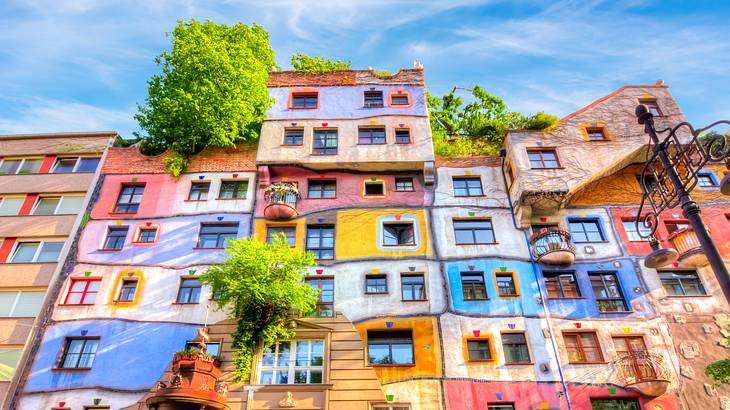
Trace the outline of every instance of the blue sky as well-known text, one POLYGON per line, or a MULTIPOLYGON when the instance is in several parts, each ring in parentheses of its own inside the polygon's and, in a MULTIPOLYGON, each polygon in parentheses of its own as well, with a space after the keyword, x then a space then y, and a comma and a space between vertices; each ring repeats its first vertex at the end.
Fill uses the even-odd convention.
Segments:
POLYGON ((133 118, 137 103, 145 100, 147 78, 158 71, 153 58, 170 45, 165 33, 170 32, 178 19, 210 19, 220 23, 257 22, 269 30, 279 65, 287 69, 292 52, 352 60, 354 68, 372 67, 394 71, 420 60, 425 65, 427 86, 432 93, 442 94, 455 85, 466 87, 477 84, 506 100, 511 109, 527 112, 545 111, 562 117, 625 84, 651 84, 662 78, 669 86, 689 120, 699 125, 730 116, 730 2, 642 1, 580 1, 508 2, 492 0, 320 0, 310 1, 276 0, 265 1, 103 0, 1 0, 0 13, 0 133, 115 130, 127 138, 138 127, 133 118))

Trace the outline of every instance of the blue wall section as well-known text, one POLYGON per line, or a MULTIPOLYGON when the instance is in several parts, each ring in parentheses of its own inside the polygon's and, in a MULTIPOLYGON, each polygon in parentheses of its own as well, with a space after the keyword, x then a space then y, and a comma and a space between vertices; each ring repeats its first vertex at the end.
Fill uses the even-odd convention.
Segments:
POLYGON ((536 296, 539 294, 531 266, 528 262, 480 259, 476 260, 447 263, 447 272, 450 284, 451 297, 454 310, 467 313, 477 313, 485 315, 513 315, 536 316, 543 311, 542 307, 538 304, 536 296), (478 301, 470 300, 464 301, 460 275, 463 272, 484 272, 485 284, 489 300, 478 301), (494 271, 500 271, 503 267, 509 272, 514 272, 519 285, 519 297, 499 297, 497 291, 494 271))
POLYGON ((367 85, 363 86, 337 87, 309 87, 318 91, 319 95, 319 109, 293 110, 288 108, 290 90, 298 90, 302 88, 269 88, 269 96, 275 99, 274 105, 267 114, 267 119, 310 118, 332 119, 361 118, 384 115, 427 115, 425 94, 423 87, 415 86, 404 86, 367 85), (403 90, 410 93, 413 100, 412 106, 403 108, 388 107, 388 94, 397 90, 403 90), (363 108, 364 102, 363 92, 372 89, 383 91, 386 106, 382 108, 363 108))
POLYGON ((632 316, 645 317, 653 316, 653 312, 643 292, 637 294, 634 289, 642 288, 630 259, 617 259, 613 262, 582 264, 575 264, 565 269, 548 268, 542 265, 542 272, 559 271, 574 271, 582 297, 578 299, 549 299, 548 304, 551 314, 558 317, 573 318, 623 318, 632 316), (623 294, 629 308, 633 310, 632 303, 637 300, 643 307, 643 311, 636 311, 625 313, 617 313, 605 314, 599 312, 588 274, 599 271, 616 273, 623 294), (614 263, 618 263, 622 266, 618 267, 614 263))
POLYGON ((64 389, 100 387, 128 390, 149 389, 157 382, 171 362, 173 353, 184 348, 186 341, 191 340, 197 335, 197 326, 193 325, 162 323, 147 323, 107 320, 95 320, 58 323, 46 329, 43 340, 25 389, 28 392, 39 392, 64 389), (84 336, 100 336, 99 346, 91 370, 83 371, 53 370, 57 361, 66 336, 84 336))

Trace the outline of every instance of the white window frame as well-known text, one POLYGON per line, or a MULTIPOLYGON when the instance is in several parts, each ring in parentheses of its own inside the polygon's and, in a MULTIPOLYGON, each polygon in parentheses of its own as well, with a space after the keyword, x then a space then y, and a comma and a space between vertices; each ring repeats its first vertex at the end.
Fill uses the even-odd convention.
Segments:
POLYGON ((422 246, 421 242, 420 225, 416 215, 408 214, 410 215, 402 215, 397 220, 394 216, 386 215, 378 217, 377 222, 377 242, 379 250, 388 251, 405 251, 403 250, 414 251, 419 250, 422 246), (409 224, 409 223, 413 225, 414 235, 414 244, 394 245, 385 245, 383 240, 385 225, 390 224, 409 224))
POLYGON ((18 158, 14 158, 10 157, 12 158, 6 158, 0 159, 0 166, 5 163, 6 160, 13 161, 20 160, 20 164, 15 172, 11 174, 4 174, 7 175, 19 175, 20 172, 24 165, 27 160, 41 160, 42 162, 43 158, 41 157, 32 157, 24 158, 26 157, 18 158))
POLYGON ((410 404, 402 403, 385 403, 379 404, 375 403, 377 404, 372 404, 371 409, 372 410, 399 410, 403 409, 410 410, 411 408, 410 404))
POLYGON ((53 165, 49 172, 52 173, 56 173, 57 166, 60 160, 66 160, 75 159, 75 164, 73 168, 70 173, 77 173, 81 158, 82 159, 87 159, 85 158, 94 159, 99 159, 99 163, 97 166, 97 171, 99 165, 101 165, 101 157, 91 156, 58 156, 55 160, 53 165))
POLYGON ((47 240, 17 240, 14 245, 9 257, 8 262, 11 263, 58 263, 58 260, 50 262, 37 262, 37 260, 45 243, 48 242, 59 242, 63 243, 61 250, 59 253, 59 259, 63 252, 63 247, 65 247, 65 240, 47 240), (33 257, 31 261, 15 262, 13 260, 17 251, 19 247, 22 243, 38 243, 39 245, 35 252, 33 257))
POLYGON ((262 353, 259 363, 258 381, 261 382, 264 371, 287 371, 288 375, 288 383, 285 385, 317 385, 326 383, 325 362, 327 358, 326 351, 326 343, 325 339, 314 338, 312 339, 294 339, 287 341, 276 342, 273 354, 278 361, 279 346, 281 342, 289 342, 290 346, 288 366, 264 366, 263 361, 264 353, 262 353), (311 360, 312 354, 311 342, 322 342, 323 347, 322 358, 322 366, 296 366, 297 346, 299 342, 310 342, 308 354, 311 360), (295 377, 295 371, 308 371, 307 377, 308 382, 303 384, 294 383, 295 377), (311 379, 311 371, 321 371, 322 377, 322 383, 308 383, 311 379))
POLYGON ((83 201, 84 195, 63 195, 59 196, 50 195, 46 196, 39 196, 36 201, 29 215, 35 215, 36 210, 40 203, 42 199, 47 198, 59 198, 59 201, 54 210, 52 214, 39 214, 42 215, 76 215, 82 211, 83 207, 83 201), (68 214, 59 214, 58 211, 61 207, 65 198, 69 197, 78 197, 82 198, 82 208, 78 211, 74 213, 68 214))
MULTIPOLYGON (((21 207, 16 211, 19 212, 21 208, 22 210, 23 201, 24 203, 25 196, 19 196, 9 195, 7 196, 0 196, 0 207, 2 207, 2 205, 5 201, 6 199, 13 198, 17 198, 21 199, 21 207)), ((0 217, 5 216, 18 216, 17 212, 16 214, 15 215, 9 214, 11 215, 0 215, 0 217)))
MULTIPOLYGON (((25 291, 21 290, 15 291, 9 290, 11 291, 4 291, 4 293, 16 292, 16 296, 13 302, 10 310, 7 316, 0 315, 0 318, 17 318, 32 317, 36 316, 17 316, 13 314, 16 308, 21 296, 22 296, 23 292, 30 293, 46 293, 42 291, 35 291, 29 290, 25 291)), ((39 312, 42 306, 39 306, 38 308, 39 312)))

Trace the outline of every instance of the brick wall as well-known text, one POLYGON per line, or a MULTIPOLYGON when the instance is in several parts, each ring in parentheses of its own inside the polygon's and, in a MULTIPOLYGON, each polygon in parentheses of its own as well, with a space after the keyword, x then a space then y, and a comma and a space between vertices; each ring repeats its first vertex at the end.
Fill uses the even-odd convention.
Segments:
POLYGON ((423 69, 402 69, 397 73, 389 77, 376 77, 371 70, 353 70, 339 71, 322 74, 305 74, 294 71, 272 72, 269 76, 269 87, 319 86, 343 86, 366 85, 370 84, 377 85, 397 85, 401 84, 416 85, 424 85, 424 76, 423 69))
MULTIPOLYGON (((241 145, 235 148, 209 148, 198 154, 191 157, 187 172, 214 172, 237 171, 256 171, 256 146, 241 145)), ((143 156, 136 147, 124 148, 115 147, 110 149, 102 169, 103 174, 158 173, 165 173, 164 159, 170 156, 169 151, 157 156, 143 156)))

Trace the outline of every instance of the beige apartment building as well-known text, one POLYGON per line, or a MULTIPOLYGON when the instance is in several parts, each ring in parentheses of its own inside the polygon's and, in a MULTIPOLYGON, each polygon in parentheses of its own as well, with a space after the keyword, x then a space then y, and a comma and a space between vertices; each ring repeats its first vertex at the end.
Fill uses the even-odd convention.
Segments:
POLYGON ((47 290, 61 271, 78 228, 83 222, 87 204, 96 184, 101 163, 116 133, 112 132, 0 135, 0 401, 4 402, 7 394, 17 382, 16 368, 24 356, 24 349, 42 320, 36 320, 42 313, 47 290))

